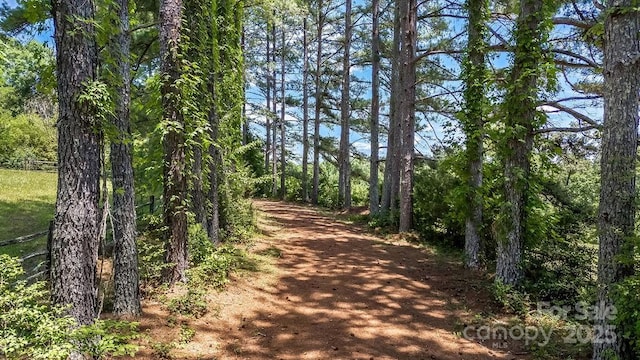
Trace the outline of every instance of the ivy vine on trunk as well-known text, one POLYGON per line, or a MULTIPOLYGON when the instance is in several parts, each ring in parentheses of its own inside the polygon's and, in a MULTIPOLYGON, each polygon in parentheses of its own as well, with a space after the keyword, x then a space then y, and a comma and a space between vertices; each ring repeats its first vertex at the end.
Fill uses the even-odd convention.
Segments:
POLYGON ((483 178, 483 157, 484 123, 487 110, 486 85, 488 78, 486 61, 487 41, 486 37, 489 12, 489 2, 485 0, 467 0, 466 6, 468 13, 468 40, 466 57, 463 62, 463 78, 465 82, 464 99, 464 106, 461 120, 466 139, 466 168, 463 173, 467 183, 467 205, 465 223, 465 265, 472 269, 478 269, 480 265, 481 233, 483 206, 482 186, 483 178))

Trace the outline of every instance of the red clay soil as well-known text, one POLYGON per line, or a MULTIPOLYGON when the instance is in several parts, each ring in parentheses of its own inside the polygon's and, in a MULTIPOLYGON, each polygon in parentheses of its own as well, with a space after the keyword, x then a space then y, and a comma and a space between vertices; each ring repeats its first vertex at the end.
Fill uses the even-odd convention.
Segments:
MULTIPOLYGON (((211 296, 208 301, 219 310, 199 319, 182 320, 197 333, 192 341, 171 351, 172 358, 208 359, 522 359, 516 344, 482 343, 464 339, 460 335, 465 320, 492 307, 481 278, 465 271, 458 262, 447 260, 415 245, 400 241, 394 242, 373 236, 356 226, 337 221, 310 208, 281 202, 256 201, 255 205, 270 221, 270 225, 262 224, 263 237, 258 240, 257 248, 275 247, 282 251, 275 263, 276 269, 270 273, 257 272, 235 278, 225 291, 211 296)), ((150 337, 149 343, 176 339, 180 326, 167 326, 167 312, 159 303, 145 302, 141 327, 150 337)), ((146 345, 136 358, 159 359, 161 354, 146 345)))

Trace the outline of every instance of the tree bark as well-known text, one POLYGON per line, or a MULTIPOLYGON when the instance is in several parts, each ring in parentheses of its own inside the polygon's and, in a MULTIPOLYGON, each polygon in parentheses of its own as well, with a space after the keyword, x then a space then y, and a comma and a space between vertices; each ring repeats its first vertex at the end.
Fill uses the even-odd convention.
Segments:
MULTIPOLYGON (((207 43, 210 38, 207 28, 208 24, 207 15, 200 14, 202 3, 197 0, 184 0, 184 14, 183 25, 188 36, 188 42, 184 47, 184 60, 192 64, 198 64, 204 67, 208 65, 205 59, 205 52, 203 48, 207 43)), ((199 135, 189 142, 189 153, 191 154, 190 165, 190 176, 188 176, 189 202, 191 212, 194 214, 196 223, 201 225, 203 229, 207 230, 207 224, 206 199, 204 187, 203 170, 203 148, 206 143, 203 138, 207 135, 199 135)), ((204 105, 207 99, 206 82, 203 81, 198 83, 196 91, 189 95, 191 99, 187 101, 194 101, 204 105)), ((200 120, 192 116, 185 121, 185 125, 192 129, 204 125, 199 124, 200 120)), ((200 75, 192 70, 192 75, 200 75)))
POLYGON ((469 204, 465 220, 465 246, 464 251, 465 265, 471 269, 478 269, 480 265, 480 257, 481 241, 480 230, 482 226, 483 206, 482 186, 483 180, 483 144, 487 72, 485 61, 487 43, 485 38, 486 28, 485 22, 488 14, 488 0, 467 0, 467 8, 469 16, 468 25, 468 53, 464 63, 465 81, 465 89, 464 93, 465 103, 463 127, 466 137, 466 147, 467 167, 465 175, 468 187, 467 204, 469 204))
POLYGON ((401 136, 400 105, 399 92, 400 94, 400 84, 399 77, 401 56, 400 55, 401 31, 400 23, 399 5, 394 6, 394 32, 392 49, 392 53, 390 106, 389 129, 387 140, 387 151, 385 164, 384 179, 381 206, 381 212, 393 218, 396 214, 399 189, 400 167, 400 161, 399 156, 402 138, 401 136))
POLYGON ((543 57, 541 45, 543 38, 542 29, 544 0, 521 0, 520 11, 516 26, 516 47, 511 75, 511 84, 505 97, 505 127, 509 131, 500 151, 505 156, 504 163, 504 227, 497 242, 496 282, 514 286, 519 285, 523 277, 522 260, 524 245, 530 163, 530 155, 533 144, 533 132, 537 114, 537 82, 542 72, 540 68, 543 57))
MULTIPOLYGON (((210 203, 209 208, 207 222, 207 232, 210 240, 214 245, 218 245, 220 242, 220 237, 219 233, 220 227, 220 198, 219 189, 220 179, 219 172, 222 164, 220 153, 216 146, 212 144, 209 148, 209 153, 210 157, 209 162, 209 182, 208 199, 210 203)), ((211 125, 210 136, 213 142, 216 143, 218 139, 218 129, 217 118, 215 114, 215 110, 211 110, 209 118, 211 125)))
POLYGON ((186 281, 186 270, 188 266, 187 255, 187 229, 186 204, 187 183, 185 173, 185 147, 184 122, 180 107, 180 91, 178 83, 180 75, 179 44, 182 18, 182 0, 161 0, 160 5, 159 29, 161 66, 161 87, 163 114, 163 121, 166 128, 163 141, 164 155, 164 223, 168 230, 166 248, 166 261, 173 265, 165 272, 165 281, 171 284, 178 282, 186 281))
MULTIPOLYGON (((270 72, 267 72, 266 79, 266 109, 265 113, 266 119, 266 123, 265 127, 266 131, 266 138, 265 161, 265 173, 269 173, 270 169, 271 138, 271 89, 271 81, 270 72)), ((266 59, 267 69, 271 59, 270 34, 269 28, 269 24, 267 24, 266 39, 266 59)))
POLYGON ((378 172, 379 170, 378 164, 379 158, 379 101, 380 95, 379 93, 380 79, 379 73, 380 69, 380 45, 379 22, 379 0, 373 0, 372 3, 372 84, 371 113, 371 136, 369 194, 369 209, 371 215, 376 215, 379 210, 378 172))
POLYGON ((214 67, 208 78, 208 82, 207 87, 211 105, 208 116, 209 124, 209 136, 212 142, 209 147, 209 181, 208 196, 209 204, 207 222, 207 231, 209 239, 214 245, 220 244, 220 210, 221 206, 220 195, 220 173, 222 166, 222 159, 218 145, 219 120, 218 111, 216 104, 216 81, 218 77, 217 69, 214 67))
MULTIPOLYGON (((273 41, 272 62, 272 70, 271 77, 273 93, 272 112, 273 117, 272 142, 272 193, 272 197, 275 198, 278 196, 277 171, 277 166, 278 162, 277 155, 277 131, 278 127, 277 104, 277 79, 276 68, 277 64, 276 51, 276 46, 277 42, 276 37, 277 32, 276 29, 275 21, 274 21, 271 28, 273 41)), ((275 18, 276 14, 274 10, 273 17, 275 18)))
POLYGON ((308 90, 309 56, 307 46, 308 48, 308 37, 307 39, 308 26, 307 15, 304 15, 303 24, 303 77, 302 81, 303 101, 303 128, 302 141, 303 145, 302 158, 302 177, 301 182, 302 189, 301 193, 303 202, 309 202, 308 171, 309 133, 308 135, 309 119, 308 90))
POLYGON ((196 223, 201 224, 205 230, 207 226, 204 189, 203 172, 202 140, 197 142, 199 143, 193 145, 192 153, 193 151, 192 168, 192 180, 193 182, 191 190, 191 209, 195 216, 196 223))
POLYGON ((324 20, 322 12, 323 3, 322 0, 318 0, 317 36, 317 50, 316 57, 315 90, 314 137, 313 180, 312 203, 317 205, 319 196, 319 176, 320 170, 319 166, 320 152, 320 133, 321 111, 323 98, 322 93, 323 92, 321 84, 322 66, 322 48, 324 20))
POLYGON ((286 128, 285 118, 286 112, 286 102, 285 93, 286 89, 285 85, 286 59, 286 40, 285 38, 286 34, 284 24, 281 30, 281 38, 282 42, 281 47, 281 82, 280 86, 281 94, 281 103, 280 126, 280 165, 281 169, 280 180, 280 197, 283 201, 286 196, 286 136, 285 138, 286 128))
POLYGON ((100 216, 99 206, 100 154, 101 130, 95 114, 96 109, 77 98, 83 93, 86 83, 96 80, 98 59, 94 25, 94 4, 92 0, 54 0, 52 6, 57 56, 57 72, 59 108, 58 131, 58 185, 52 243, 51 294, 54 305, 69 306, 68 313, 81 325, 92 324, 97 315, 97 289, 96 270, 100 216))
MULTIPOLYGON (((640 19, 638 11, 629 11, 638 4, 631 0, 616 0, 608 3, 605 20, 604 53, 604 126, 602 134, 601 179, 600 201, 598 215, 598 225, 600 245, 598 267, 599 305, 606 309, 614 304, 610 292, 615 285, 634 273, 634 235, 636 208, 636 166, 638 131, 638 120, 640 85, 640 37, 640 19)), ((630 359, 635 358, 630 340, 621 336, 628 327, 636 324, 624 324, 616 329, 610 320, 603 316, 595 318, 596 334, 601 335, 597 340, 614 340, 612 341, 594 341, 593 359, 600 360, 612 358, 613 353, 620 359, 630 359)))
MULTIPOLYGON (((247 79, 246 75, 246 71, 242 71, 242 84, 243 82, 242 91, 242 140, 242 145, 247 145, 249 136, 249 123, 248 119, 246 115, 247 106, 246 89, 247 79)), ((246 56, 245 58, 246 50, 245 38, 246 34, 244 23, 242 27, 241 42, 242 64, 246 64, 246 56)))
POLYGON ((341 102, 341 131, 339 155, 339 181, 338 204, 342 209, 349 209, 351 205, 350 183, 351 179, 350 172, 350 113, 350 57, 351 35, 351 0, 346 0, 345 5, 345 13, 344 18, 345 23, 344 36, 345 36, 344 45, 342 81, 341 102))
POLYGON ((414 166, 413 162, 414 154, 415 124, 416 73, 416 61, 415 57, 417 40, 417 7, 416 0, 401 0, 397 2, 400 9, 402 36, 400 78, 401 90, 400 109, 402 132, 402 139, 401 154, 402 158, 401 169, 399 205, 399 232, 406 232, 411 229, 413 212, 413 180, 414 166))
POLYGON ((115 246, 113 254, 114 278, 114 313, 119 316, 136 317, 141 314, 137 250, 136 241, 136 218, 132 148, 132 140, 130 128, 129 108, 130 102, 130 45, 128 5, 128 0, 119 0, 115 10, 119 19, 119 29, 115 38, 114 49, 116 60, 117 88, 114 99, 116 106, 113 122, 119 136, 112 140, 110 156, 112 168, 113 210, 114 227, 113 232, 115 246))

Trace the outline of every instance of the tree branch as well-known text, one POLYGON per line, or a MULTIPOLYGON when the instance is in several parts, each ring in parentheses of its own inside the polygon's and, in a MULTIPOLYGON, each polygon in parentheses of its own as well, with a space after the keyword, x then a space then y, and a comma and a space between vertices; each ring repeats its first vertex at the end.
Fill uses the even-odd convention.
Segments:
POLYGON ((560 49, 553 49, 552 51, 555 53, 565 55, 582 61, 590 66, 594 68, 599 68, 603 66, 594 61, 586 57, 568 50, 560 49))
POLYGON ((160 23, 157 22, 154 22, 150 23, 139 25, 130 29, 129 32, 129 34, 131 34, 137 31, 148 28, 156 26, 160 23))
POLYGON ((580 121, 582 121, 596 128, 600 128, 602 126, 596 121, 585 115, 573 109, 558 103, 557 101, 553 102, 549 102, 543 105, 550 106, 568 114, 580 121))
POLYGON ((552 21, 554 25, 567 25, 572 26, 586 30, 590 29, 595 24, 588 22, 579 20, 568 17, 553 17, 552 21))
POLYGON ((569 132, 576 133, 583 132, 600 128, 595 126, 590 125, 590 126, 581 127, 579 128, 559 127, 555 127, 539 129, 533 132, 533 135, 544 134, 542 133, 561 132, 569 132))

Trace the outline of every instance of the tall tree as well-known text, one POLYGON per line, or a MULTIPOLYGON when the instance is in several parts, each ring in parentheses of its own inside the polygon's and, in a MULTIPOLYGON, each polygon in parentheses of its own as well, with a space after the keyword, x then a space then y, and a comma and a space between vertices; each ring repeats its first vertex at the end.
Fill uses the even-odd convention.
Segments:
MULTIPOLYGON (((201 57, 203 50, 201 44, 207 41, 206 31, 204 30, 206 14, 202 9, 203 5, 199 0, 185 0, 184 4, 183 39, 182 50, 184 54, 184 62, 190 64, 197 64, 201 67, 205 67, 206 60, 201 57)), ((190 173, 188 178, 190 211, 195 215, 195 221, 206 229, 207 224, 206 219, 205 197, 204 188, 203 147, 205 143, 203 136, 197 136, 188 144, 188 151, 190 155, 190 173)), ((207 103, 203 99, 207 94, 202 81, 195 80, 200 78, 199 69, 193 66, 185 66, 186 70, 183 75, 189 77, 191 84, 187 90, 183 91, 184 103, 203 105, 207 103)), ((184 121, 190 132, 197 128, 202 126, 200 118, 203 113, 198 106, 192 106, 189 111, 184 111, 184 121)))
POLYGON ((277 36, 276 21, 275 22, 276 14, 275 9, 273 12, 273 21, 271 29, 271 33, 273 41, 272 56, 270 65, 273 94, 272 108, 271 110, 273 118, 272 129, 272 162, 271 166, 272 170, 272 195, 274 198, 278 196, 277 167, 278 162, 277 155, 277 132, 278 127, 277 104, 277 56, 276 52, 277 41, 276 34, 277 36))
POLYGON ((114 281, 114 313, 123 316, 139 316, 141 311, 139 285, 138 264, 136 241, 136 216, 133 169, 132 160, 132 141, 129 116, 130 96, 130 63, 129 0, 119 0, 116 4, 115 12, 118 16, 118 30, 112 45, 115 58, 116 89, 114 93, 115 97, 115 116, 113 120, 117 133, 117 138, 112 139, 110 155, 112 169, 114 241, 115 245, 113 253, 114 281))
POLYGON ((285 120, 286 112, 286 76, 286 33, 284 23, 281 29, 281 82, 280 86, 281 96, 280 133, 280 165, 281 169, 280 180, 280 197, 283 201, 286 196, 286 124, 285 120))
POLYGON ((479 257, 481 245, 481 237, 480 232, 482 224, 483 200, 481 189, 483 180, 483 145, 486 99, 487 66, 485 61, 487 44, 486 36, 487 30, 486 24, 489 12, 489 4, 487 0, 467 0, 468 22, 467 31, 468 35, 467 54, 463 63, 465 87, 464 94, 465 105, 463 111, 462 125, 466 136, 466 157, 467 167, 465 173, 468 189, 467 201, 468 207, 465 222, 465 265, 472 269, 478 269, 480 265, 479 257))
MULTIPOLYGON (((208 113, 209 127, 209 136, 212 142, 209 148, 209 184, 208 195, 209 205, 207 223, 207 231, 209 239, 214 245, 220 242, 219 228, 220 229, 220 210, 221 205, 220 196, 220 175, 222 164, 222 159, 221 152, 217 145, 219 138, 219 119, 218 108, 216 104, 216 82, 218 78, 216 71, 214 69, 207 79, 207 94, 209 98, 210 108, 208 113)), ((216 42, 213 41, 215 47, 216 42)))
POLYGON ((206 213, 203 171, 203 153, 202 151, 203 143, 201 138, 195 140, 191 147, 191 153, 192 157, 191 162, 191 175, 190 200, 191 210, 195 216, 195 222, 202 225, 205 230, 206 228, 206 213))
POLYGON ((527 211, 528 185, 530 172, 530 156, 533 144, 534 129, 537 125, 538 87, 538 80, 543 74, 542 64, 546 56, 542 46, 547 36, 547 30, 543 24, 546 19, 552 0, 520 0, 520 12, 516 23, 514 61, 510 75, 510 80, 504 102, 505 137, 502 141, 500 152, 503 157, 504 177, 504 191, 503 222, 497 244, 496 282, 508 285, 519 285, 523 276, 522 259, 527 211))
POLYGON ((302 193, 302 198, 303 202, 309 202, 308 173, 308 164, 309 142, 309 136, 308 132, 309 122, 308 86, 309 69, 308 34, 308 22, 307 15, 305 12, 303 20, 303 76, 302 80, 303 102, 303 128, 302 141, 303 145, 302 156, 302 177, 301 181, 302 193))
POLYGON ((208 96, 207 77, 212 75, 207 73, 211 66, 211 35, 209 29, 211 25, 210 4, 205 0, 185 0, 181 50, 183 54, 181 59, 184 65, 181 76, 188 85, 182 87, 182 103, 189 109, 182 112, 187 133, 194 134, 187 145, 191 168, 188 178, 190 209, 195 216, 195 222, 201 225, 204 230, 208 229, 207 195, 205 189, 207 184, 206 173, 206 166, 209 159, 206 154, 211 142, 206 131, 201 131, 207 128, 207 115, 212 103, 208 96))
POLYGON ((219 54, 216 50, 218 46, 216 26, 209 27, 210 37, 210 48, 213 55, 211 60, 210 73, 207 77, 207 92, 209 107, 208 115, 209 129, 209 136, 212 144, 208 147, 209 159, 209 182, 208 195, 209 207, 207 213, 207 231, 209 239, 214 245, 220 243, 220 212, 221 208, 220 193, 222 158, 221 152, 219 148, 219 134, 220 122, 219 109, 217 105, 217 89, 216 85, 219 81, 220 74, 218 72, 219 54))
POLYGON ((401 55, 400 57, 401 31, 401 24, 398 4, 394 5, 393 28, 393 41, 391 51, 390 105, 389 127, 387 139, 387 150, 385 162, 383 189, 381 199, 381 212, 391 216, 395 216, 399 191, 400 163, 401 131, 399 91, 400 83, 399 78, 401 55))
POLYGON ((99 199, 101 125, 95 112, 101 110, 81 97, 86 90, 96 80, 98 60, 94 21, 94 4, 92 0, 57 0, 52 2, 56 44, 59 115, 57 126, 58 132, 58 183, 52 245, 51 291, 54 304, 69 306, 68 313, 80 324, 91 324, 97 316, 97 287, 96 270, 100 218, 99 199))
POLYGON ((165 132, 163 140, 164 156, 163 170, 164 188, 164 222, 167 229, 166 260, 171 265, 165 274, 165 280, 170 284, 186 280, 186 270, 188 266, 187 255, 187 228, 186 203, 187 181, 185 174, 186 170, 184 120, 181 111, 181 94, 178 82, 180 77, 180 44, 181 26, 183 5, 181 0, 161 0, 159 21, 161 90, 162 99, 163 121, 165 128, 165 132))
POLYGON ((369 192, 369 204, 370 214, 374 215, 378 213, 379 209, 378 175, 379 147, 379 126, 380 94, 379 88, 380 86, 380 53, 379 4, 379 0, 372 0, 372 33, 371 46, 372 50, 371 57, 372 66, 371 105, 371 118, 370 120, 371 134, 369 192))
POLYGON ((323 35, 324 22, 325 20, 323 12, 323 0, 318 0, 317 10, 317 20, 316 37, 317 45, 315 66, 316 64, 315 75, 315 101, 314 124, 314 138, 313 146, 314 150, 313 167, 313 179, 312 202, 314 204, 318 204, 319 194, 320 160, 320 131, 321 113, 323 97, 322 80, 321 82, 322 70, 322 57, 323 35))
POLYGON ((243 84, 244 60, 241 44, 244 19, 244 5, 242 0, 217 0, 211 5, 212 19, 208 28, 211 33, 211 40, 204 58, 208 58, 212 65, 206 70, 210 75, 209 80, 210 98, 210 127, 212 131, 211 138, 214 145, 210 147, 211 156, 210 173, 217 178, 211 180, 210 188, 211 216, 211 240, 215 242, 220 240, 213 234, 219 230, 234 231, 235 221, 234 202, 238 201, 237 195, 231 190, 230 175, 240 163, 235 149, 241 146, 242 140, 242 126, 243 84), (219 227, 215 227, 215 214, 217 214, 219 227))
POLYGON ((271 59, 270 27, 267 21, 266 40, 266 59, 265 63, 267 68, 266 77, 266 96, 265 127, 266 133, 265 166, 265 173, 269 173, 270 169, 271 139, 271 93, 272 90, 271 85, 272 84, 270 75, 270 71, 268 70, 271 59))
POLYGON ((350 79, 350 70, 351 66, 350 55, 352 24, 351 26, 351 0, 346 0, 345 4, 344 23, 344 44, 342 66, 341 117, 340 115, 341 127, 340 145, 338 161, 339 170, 338 203, 343 209, 347 209, 351 207, 351 197, 350 184, 351 180, 350 167, 350 79))
MULTIPOLYGON (((242 92, 243 96, 242 97, 242 145, 247 145, 249 137, 249 123, 247 115, 247 109, 246 88, 247 80, 246 71, 242 71, 243 80, 242 78, 243 85, 242 92)), ((243 23, 241 38, 241 51, 243 59, 243 64, 246 64, 247 61, 245 56, 246 52, 246 30, 243 23)))
POLYGON ((400 148, 402 157, 400 179, 399 214, 399 232, 409 231, 412 223, 413 209, 413 190, 415 122, 416 78, 417 13, 417 5, 416 0, 401 0, 396 3, 399 8, 401 35, 401 44, 399 78, 400 101, 398 109, 401 126, 402 139, 400 148))
MULTIPOLYGON (((615 0, 608 2, 606 10, 604 44, 604 127, 602 134, 601 179, 600 201, 598 215, 598 225, 600 245, 598 268, 599 300, 601 306, 609 307, 613 304, 611 293, 615 285, 634 273, 634 248, 636 201, 636 166, 638 131, 638 116, 640 96, 640 18, 636 2, 629 0, 615 0)), ((601 337, 597 339, 610 341, 594 341, 593 359, 597 360, 614 358, 625 359, 634 358, 629 338, 623 336, 626 329, 616 329, 606 316, 598 316, 596 320, 596 333, 601 337)))

